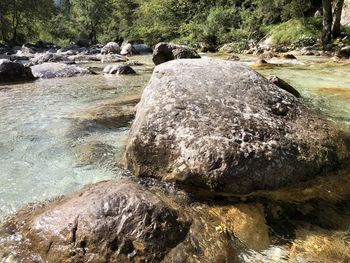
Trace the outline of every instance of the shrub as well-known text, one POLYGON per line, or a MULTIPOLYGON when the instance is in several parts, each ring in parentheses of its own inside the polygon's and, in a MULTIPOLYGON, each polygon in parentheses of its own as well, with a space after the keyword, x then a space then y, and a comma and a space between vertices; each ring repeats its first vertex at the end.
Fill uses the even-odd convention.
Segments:
POLYGON ((294 43, 302 44, 303 42, 307 42, 304 44, 308 44, 308 42, 313 42, 320 37, 320 32, 322 32, 322 21, 317 18, 309 18, 304 20, 300 19, 293 19, 283 23, 276 25, 270 26, 266 28, 267 36, 272 37, 273 44, 280 45, 290 45, 294 43))

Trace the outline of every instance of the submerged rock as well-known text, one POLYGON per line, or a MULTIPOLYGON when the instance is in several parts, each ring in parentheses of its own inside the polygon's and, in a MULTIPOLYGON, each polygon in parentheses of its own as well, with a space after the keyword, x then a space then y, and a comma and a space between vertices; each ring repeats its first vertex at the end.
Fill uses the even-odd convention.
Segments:
POLYGON ((102 55, 100 54, 96 57, 100 58, 101 62, 104 63, 122 62, 125 62, 129 60, 125 57, 118 54, 112 54, 102 55))
POLYGON ((24 81, 33 80, 35 79, 30 68, 25 66, 20 63, 9 61, 11 60, 4 59, 0 59, 0 83, 7 82, 24 81))
POLYGON ((275 57, 275 54, 273 52, 269 51, 264 51, 263 53, 259 55, 259 59, 264 60, 269 60, 275 57))
POLYGON ((153 52, 153 61, 155 65, 157 65, 171 60, 178 59, 192 59, 201 58, 197 53, 197 52, 185 46, 181 45, 177 45, 169 43, 163 43, 163 42, 157 44, 153 52))
POLYGON ((97 55, 83 55, 79 54, 81 55, 73 55, 68 57, 69 60, 75 62, 87 62, 96 61, 100 62, 101 60, 101 56, 97 55))
POLYGON ((149 84, 145 89, 137 109, 136 119, 130 131, 125 154, 126 167, 136 175, 142 177, 154 177, 166 181, 173 181, 189 186, 185 189, 191 190, 196 187, 230 195, 245 194, 261 190, 272 190, 314 178, 340 168, 348 168, 349 158, 350 136, 344 133, 309 108, 291 94, 279 88, 254 71, 239 63, 210 59, 201 60, 175 60, 156 67, 149 84))
POLYGON ((31 68, 34 76, 38 78, 52 78, 67 77, 80 76, 82 75, 89 74, 89 71, 83 68, 77 66, 64 64, 60 63, 44 63, 39 65, 33 66, 31 68))
POLYGON ((104 127, 123 127, 128 126, 130 121, 134 118, 135 114, 135 108, 136 104, 140 101, 140 95, 131 95, 126 97, 120 97, 116 99, 106 101, 100 104, 93 107, 80 112, 74 114, 70 117, 77 122, 84 125, 86 127, 97 125, 101 125, 104 127))
POLYGON ((267 66, 272 65, 266 61, 267 60, 262 59, 258 59, 253 65, 255 67, 267 66))
MULTIPOLYGON (((230 206, 224 207, 220 210, 214 207, 212 213, 208 211, 211 206, 204 204, 182 205, 181 198, 167 194, 162 190, 155 187, 147 188, 131 180, 118 180, 105 182, 89 186, 81 191, 46 205, 24 209, 8 220, 0 229, 8 238, 0 242, 0 250, 14 257, 13 260, 24 257, 34 259, 38 262, 167 262, 238 262, 237 251, 241 243, 234 237, 233 224, 237 226, 243 222, 228 217, 223 213, 226 209, 231 210, 230 206)), ((247 212, 247 217, 255 216, 255 212, 247 212)), ((248 227, 247 233, 254 234, 248 227)), ((234 212, 229 213, 234 216, 238 215, 234 212)), ((243 209, 237 208, 244 214, 243 209)))
POLYGON ((240 59, 240 57, 234 54, 229 55, 226 59, 226 60, 235 61, 239 61, 240 59))
POLYGON ((287 91, 288 92, 292 94, 296 97, 298 98, 301 97, 300 93, 293 87, 285 81, 274 75, 268 77, 269 81, 277 86, 282 89, 287 91))
POLYGON ((292 54, 284 54, 283 57, 285 59, 296 60, 297 58, 292 54))
POLYGON ((104 68, 103 72, 107 74, 114 74, 123 75, 136 74, 136 73, 130 66, 126 65, 108 65, 104 68))
POLYGON ((82 143, 80 142, 73 145, 72 151, 79 166, 94 165, 94 166, 112 169, 116 167, 115 160, 117 157, 117 148, 110 145, 106 144, 96 141, 89 141, 82 143))

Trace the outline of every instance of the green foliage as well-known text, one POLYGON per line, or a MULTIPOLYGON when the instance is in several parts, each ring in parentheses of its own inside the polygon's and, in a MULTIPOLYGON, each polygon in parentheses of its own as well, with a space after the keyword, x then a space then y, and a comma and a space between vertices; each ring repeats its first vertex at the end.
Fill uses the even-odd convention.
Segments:
POLYGON ((98 34, 106 28, 110 21, 110 15, 112 12, 112 2, 109 0, 75 0, 71 2, 72 4, 72 14, 75 19, 78 32, 80 36, 84 38, 88 38, 92 43, 97 43, 98 34))
POLYGON ((40 39, 50 42, 53 42, 63 46, 66 45, 75 40, 78 34, 77 27, 73 20, 69 19, 62 13, 58 13, 58 14, 54 16, 48 21, 44 24, 41 25, 42 28, 46 28, 46 30, 40 30, 40 39))
POLYGON ((286 45, 290 45, 296 43, 300 46, 304 41, 307 45, 307 41, 312 42, 320 37, 320 33, 322 29, 322 20, 315 18, 309 18, 304 21, 300 19, 293 19, 283 23, 277 25, 269 26, 267 29, 267 37, 272 37, 273 44, 286 45))
POLYGON ((49 19, 54 7, 53 1, 43 0, 0 0, 0 30, 1 34, 0 38, 5 42, 14 43, 23 43, 29 37, 29 39, 33 39, 37 37, 38 30, 37 25, 38 22, 43 21, 49 19))
POLYGON ((318 37, 321 30, 320 21, 307 18, 306 14, 311 13, 320 6, 317 0, 174 0, 61 0, 61 7, 57 9, 53 5, 53 0, 0 0, 0 41, 18 43, 39 39, 64 45, 81 38, 89 39, 92 43, 109 41, 119 39, 138 40, 153 45, 161 41, 171 41, 198 47, 206 47, 210 50, 215 49, 225 43, 233 43, 232 47, 236 50, 247 48, 249 42, 256 42, 260 40, 267 34, 272 37, 276 44, 290 44, 301 45, 312 42, 318 37))

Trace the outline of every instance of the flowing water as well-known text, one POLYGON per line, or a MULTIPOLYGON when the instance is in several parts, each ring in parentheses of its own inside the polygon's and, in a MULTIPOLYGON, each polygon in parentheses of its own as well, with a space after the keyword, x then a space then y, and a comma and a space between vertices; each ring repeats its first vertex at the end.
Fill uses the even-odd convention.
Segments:
MULTIPOLYGON (((0 218, 15 211, 26 204, 64 194, 77 190, 90 183, 112 178, 122 177, 122 171, 114 166, 117 156, 121 153, 127 136, 128 128, 79 126, 72 116, 86 111, 90 108, 102 102, 122 96, 134 94, 141 94, 143 88, 149 80, 153 67, 150 63, 150 56, 134 58, 146 62, 145 66, 134 67, 138 73, 136 76, 111 76, 95 75, 63 79, 40 80, 35 82, 0 86, 0 218), (87 161, 82 160, 81 153, 87 149, 100 156, 96 159, 101 160, 102 155, 103 162, 95 162, 87 157, 87 161)), ((255 68, 263 75, 276 75, 285 80, 298 89, 308 104, 339 124, 342 128, 350 130, 350 63, 344 62, 331 62, 327 58, 301 57, 298 64, 286 64, 255 68)), ((249 56, 244 56, 241 61, 251 66, 256 58, 249 56)), ((103 65, 90 65, 102 69, 103 65)), ((350 220, 345 221, 350 225, 350 220)))
POLYGON ((127 128, 90 129, 82 131, 80 127, 76 125, 71 116, 103 101, 123 95, 139 93, 149 80, 151 69, 144 67, 134 67, 139 74, 135 76, 88 76, 72 78, 41 80, 30 83, 0 86, 0 218, 14 211, 27 203, 45 199, 64 194, 80 189, 84 185, 102 180, 119 177, 121 172, 106 165, 93 165, 88 162, 82 164, 73 149, 78 149, 77 145, 94 145, 95 149, 110 157, 112 162, 116 154, 121 151, 127 132, 127 128))

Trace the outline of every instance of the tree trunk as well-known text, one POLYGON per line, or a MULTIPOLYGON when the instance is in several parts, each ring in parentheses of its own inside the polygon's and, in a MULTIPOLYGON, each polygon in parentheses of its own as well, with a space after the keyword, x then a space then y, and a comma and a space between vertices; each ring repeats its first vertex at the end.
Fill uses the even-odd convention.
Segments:
POLYGON ((342 12, 344 4, 344 0, 337 0, 335 5, 333 18, 332 35, 332 36, 334 39, 339 37, 341 32, 340 29, 342 12))
POLYGON ((332 7, 331 0, 322 0, 323 14, 323 25, 322 42, 324 48, 327 44, 329 44, 332 39, 332 7))

